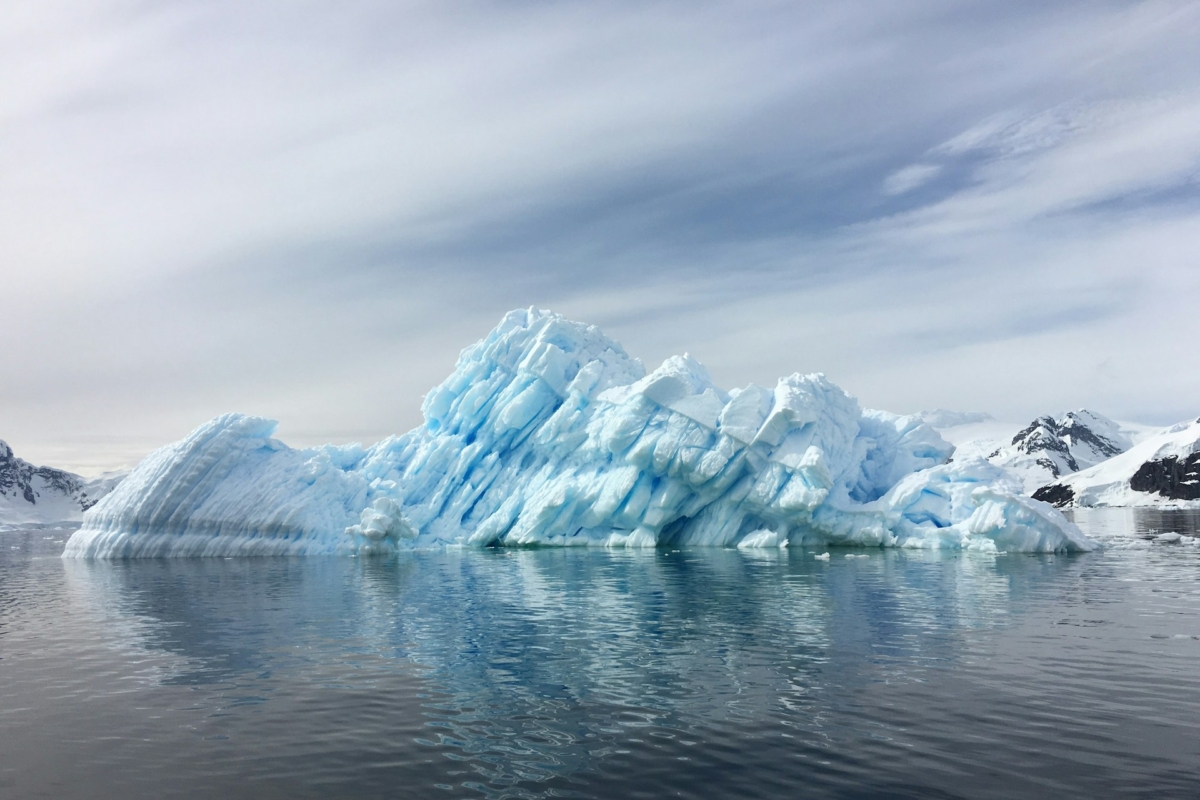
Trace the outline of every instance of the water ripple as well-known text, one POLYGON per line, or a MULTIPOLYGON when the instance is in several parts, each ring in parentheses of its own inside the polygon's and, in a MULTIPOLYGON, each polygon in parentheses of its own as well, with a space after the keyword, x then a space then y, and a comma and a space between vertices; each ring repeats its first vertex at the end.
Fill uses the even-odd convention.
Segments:
POLYGON ((1195 514, 1077 512, 1079 524, 1111 545, 1103 552, 1069 557, 881 552, 821 563, 802 551, 760 554, 721 550, 629 552, 535 550, 431 553, 388 563, 330 558, 85 563, 59 560, 63 531, 7 531, 0 538, 0 795, 90 797, 98 791, 129 797, 831 797, 1192 796, 1200 774, 1200 549, 1155 542, 1162 530, 1197 533, 1195 514))

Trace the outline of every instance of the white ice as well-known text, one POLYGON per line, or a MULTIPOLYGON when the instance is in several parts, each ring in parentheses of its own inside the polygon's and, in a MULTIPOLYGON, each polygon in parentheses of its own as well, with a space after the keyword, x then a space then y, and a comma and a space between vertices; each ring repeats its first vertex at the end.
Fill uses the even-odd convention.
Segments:
POLYGON ((425 397, 423 426, 375 445, 292 449, 273 439, 274 421, 232 414, 209 421, 184 440, 153 453, 108 497, 90 511, 65 550, 67 556, 112 557, 342 553, 370 554, 417 548, 506 545, 615 546, 695 545, 761 547, 844 545, 1050 552, 1088 550, 1097 546, 1054 508, 1022 496, 1020 482, 982 459, 947 463, 953 448, 920 419, 861 409, 855 399, 819 374, 788 376, 771 389, 754 385, 727 393, 715 385, 702 365, 688 356, 670 358, 651 373, 596 328, 532 309, 510 313, 485 339, 464 350, 452 375, 425 397))

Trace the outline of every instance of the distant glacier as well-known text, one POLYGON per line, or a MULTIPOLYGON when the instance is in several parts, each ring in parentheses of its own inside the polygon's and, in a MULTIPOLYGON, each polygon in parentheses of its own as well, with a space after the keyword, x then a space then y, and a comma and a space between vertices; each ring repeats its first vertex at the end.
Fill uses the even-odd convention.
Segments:
POLYGON ((1020 479, 983 459, 949 460, 954 448, 920 418, 866 409, 821 374, 790 375, 770 389, 754 385, 727 393, 715 385, 703 365, 688 356, 672 356, 651 373, 598 329, 542 310, 511 311, 487 337, 463 351, 452 374, 424 398, 424 425, 366 448, 356 445, 293 449, 273 438, 276 422, 238 414, 224 414, 149 456, 110 494, 89 511, 63 553, 68 557, 122 557, 314 554, 376 554, 452 546, 709 546, 757 548, 848 546, 1051 552, 1088 551, 1098 546, 1052 506, 1024 496, 1020 479))

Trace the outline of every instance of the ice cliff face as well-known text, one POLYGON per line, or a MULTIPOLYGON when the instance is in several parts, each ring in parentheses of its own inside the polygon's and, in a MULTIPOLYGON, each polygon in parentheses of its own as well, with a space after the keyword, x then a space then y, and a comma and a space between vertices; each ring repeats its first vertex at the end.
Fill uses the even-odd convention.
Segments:
POLYGON ((11 524, 21 525, 79 520, 84 512, 111 490, 122 476, 116 475, 94 480, 89 480, 69 472, 48 467, 35 466, 16 456, 6 442, 0 439, 0 525, 11 524))
POLYGON ((947 463, 952 448, 918 418, 862 410, 854 399, 819 374, 784 378, 772 389, 755 386, 727 393, 715 385, 702 365, 687 356, 670 358, 651 373, 598 330, 543 311, 513 311, 485 339, 464 351, 453 374, 424 399, 424 426, 366 449, 356 446, 292 450, 271 438, 274 422, 237 415, 221 417, 149 457, 116 492, 92 510, 67 546, 67 556, 127 556, 353 552, 363 554, 448 545, 771 546, 826 544, 1059 551, 1091 549, 1094 545, 1052 507, 1021 496, 1021 485, 1004 471, 981 460, 947 463))

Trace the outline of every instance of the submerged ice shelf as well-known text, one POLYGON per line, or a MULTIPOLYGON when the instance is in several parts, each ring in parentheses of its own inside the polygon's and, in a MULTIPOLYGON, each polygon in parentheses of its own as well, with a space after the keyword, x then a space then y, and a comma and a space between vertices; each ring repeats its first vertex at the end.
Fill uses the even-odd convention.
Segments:
POLYGON ((121 557, 346 553, 368 554, 447 546, 534 545, 656 546, 665 544, 758 547, 852 545, 1023 551, 1079 551, 1097 546, 1053 507, 1023 496, 1019 479, 981 459, 949 463, 953 448, 920 419, 865 409, 822 375, 791 375, 770 389, 753 385, 726 393, 715 385, 702 365, 688 356, 670 358, 651 373, 596 328, 532 309, 509 313, 485 339, 464 350, 453 373, 424 399, 422 427, 366 448, 356 445, 293 449, 272 438, 274 421, 234 414, 215 418, 181 441, 154 452, 111 494, 85 515, 83 527, 67 542, 66 557, 121 557))

